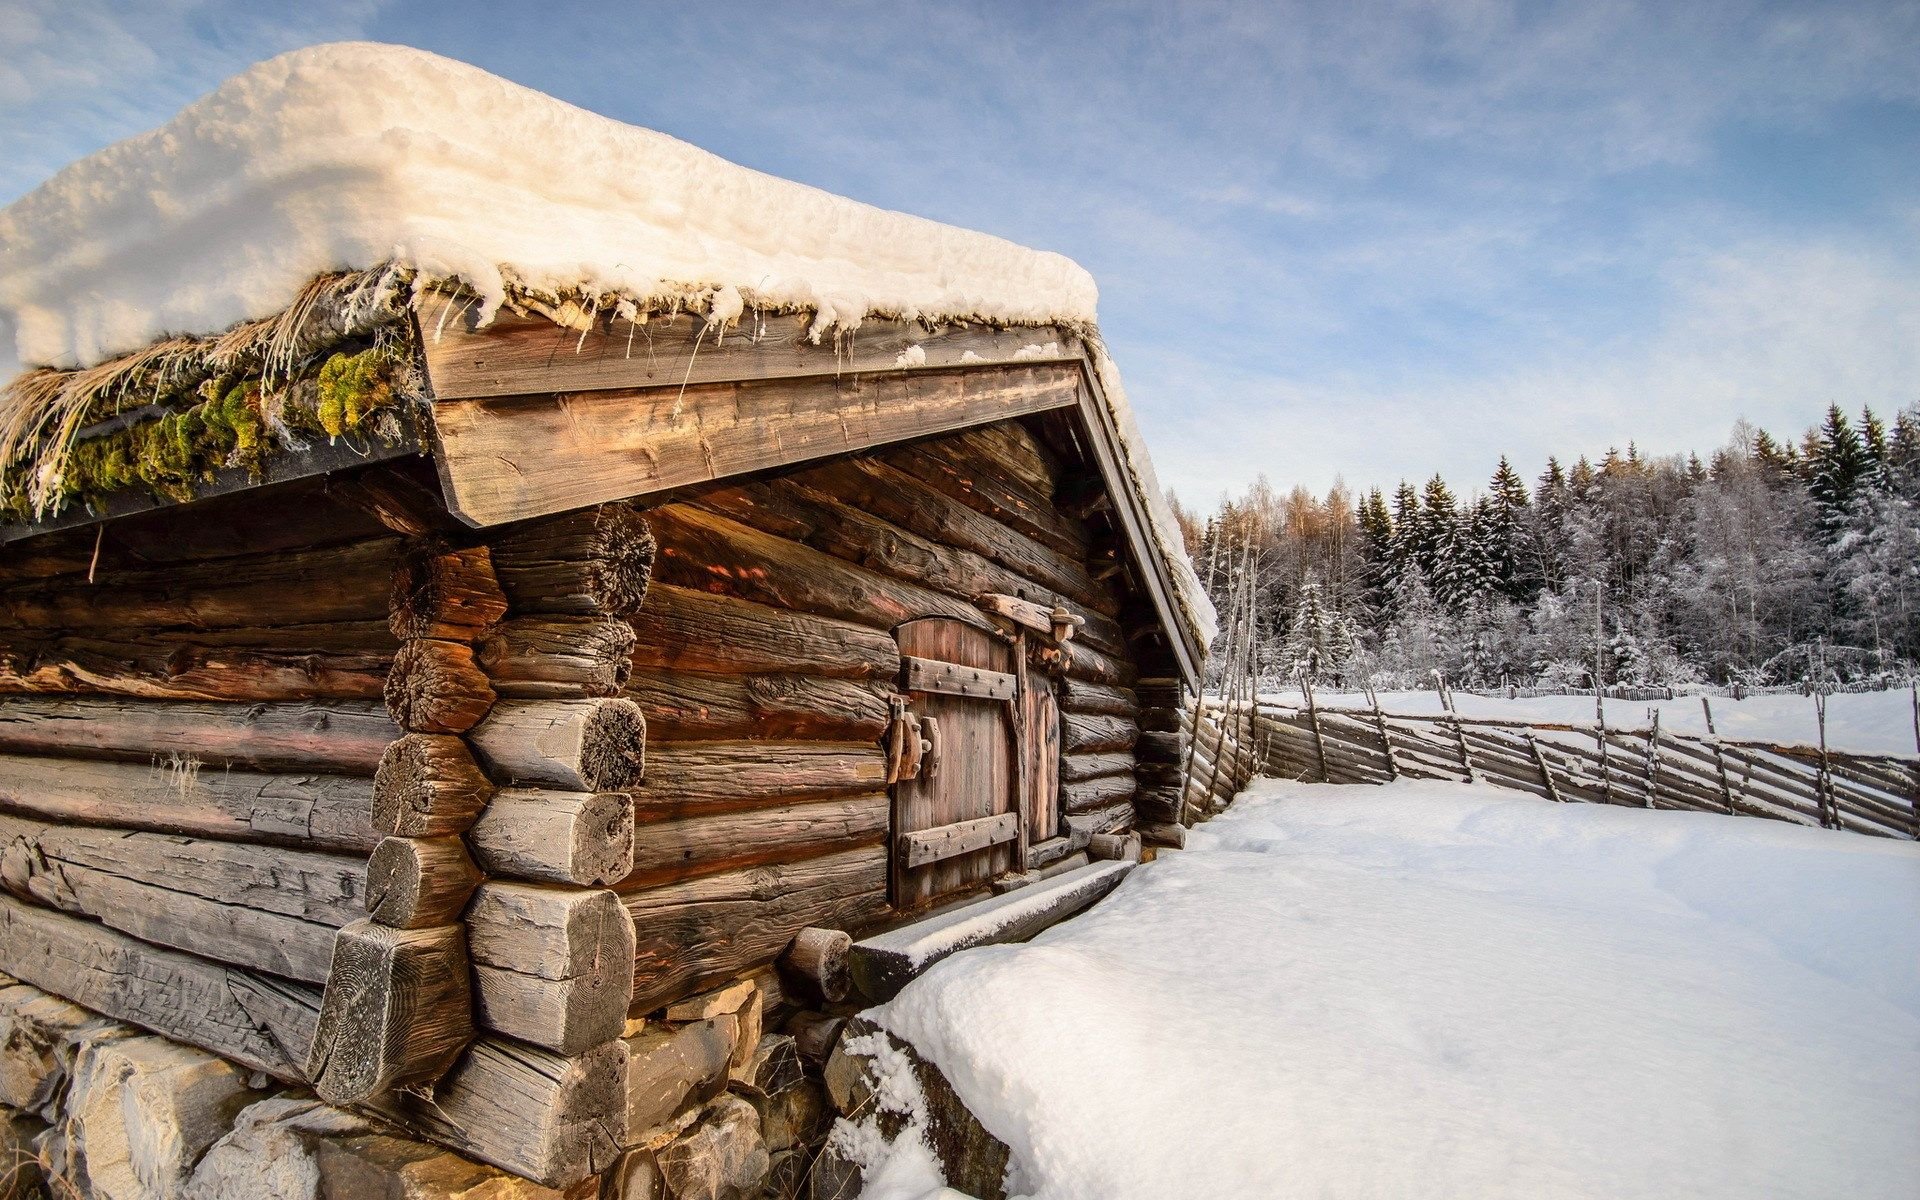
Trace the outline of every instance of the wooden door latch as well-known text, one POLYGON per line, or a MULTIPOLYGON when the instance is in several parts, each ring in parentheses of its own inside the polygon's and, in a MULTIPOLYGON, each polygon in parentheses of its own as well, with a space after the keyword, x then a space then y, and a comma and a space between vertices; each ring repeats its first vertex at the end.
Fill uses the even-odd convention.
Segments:
POLYGON ((938 752, 937 719, 930 717, 921 718, 909 708, 905 697, 895 696, 889 699, 890 721, 885 742, 888 767, 887 780, 888 784, 932 775, 938 752))

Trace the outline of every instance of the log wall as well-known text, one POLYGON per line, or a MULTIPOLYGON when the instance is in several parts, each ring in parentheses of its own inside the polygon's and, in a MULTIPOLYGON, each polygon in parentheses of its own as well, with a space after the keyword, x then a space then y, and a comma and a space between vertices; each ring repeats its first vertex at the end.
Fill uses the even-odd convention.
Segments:
MULTIPOLYGON (((684 1024, 687 997, 767 973, 802 928, 859 929, 889 918, 887 728, 901 668, 891 629, 925 615, 992 625, 975 598, 989 592, 1068 612, 1078 625, 1065 653, 1047 664, 1060 706, 1062 834, 1028 849, 1029 868, 1062 861, 1100 835, 1176 818, 1180 688, 1135 599, 1120 543, 1089 496, 1088 468, 1063 417, 1017 420, 641 504, 617 503, 475 534, 435 514, 336 504, 331 523, 284 513, 303 535, 205 537, 167 529, 109 527, 104 556, 67 534, 0 551, 0 629, 0 916, 10 931, 0 970, 346 1103, 374 1107, 421 1135, 558 1187, 600 1171, 630 1144, 621 1077, 636 1028, 684 1024), (183 1010, 147 981, 210 998, 202 1010, 183 1010), (430 1083, 435 1103, 415 1104, 406 1089, 430 1083)), ((271 531, 277 515, 264 493, 240 517, 271 531)), ((284 501, 291 509, 320 503, 310 488, 284 501)))

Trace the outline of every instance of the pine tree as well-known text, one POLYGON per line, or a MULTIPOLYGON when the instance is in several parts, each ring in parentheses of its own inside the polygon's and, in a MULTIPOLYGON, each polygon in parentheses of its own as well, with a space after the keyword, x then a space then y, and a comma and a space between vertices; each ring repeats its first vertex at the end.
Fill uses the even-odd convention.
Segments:
POLYGON ((1393 522, 1383 495, 1376 487, 1358 505, 1356 520, 1359 536, 1360 585, 1357 591, 1362 615, 1379 622, 1387 607, 1394 580, 1393 539, 1394 533, 1393 522))
POLYGON ((1413 557, 1423 574, 1433 585, 1436 596, 1440 596, 1440 579, 1454 575, 1452 563, 1460 533, 1460 519, 1455 498, 1443 479, 1436 473, 1423 489, 1413 540, 1413 557))
POLYGON ((1890 449, 1886 428, 1869 405, 1862 409, 1859 427, 1859 436, 1865 459, 1865 466, 1861 481, 1862 491, 1877 493, 1887 490, 1890 477, 1890 449))
POLYGON ((1534 551, 1534 575, 1539 579, 1541 590, 1557 590, 1565 576, 1568 505, 1570 501, 1567 478, 1557 458, 1550 456, 1547 467, 1537 482, 1530 542, 1534 551))
POLYGON ((1526 486, 1503 455, 1490 481, 1479 539, 1483 566, 1489 589, 1509 599, 1525 602, 1538 589, 1538 583, 1531 566, 1534 556, 1528 543, 1531 531, 1530 508, 1526 486))
POLYGON ((1807 489, 1818 510, 1822 530, 1830 544, 1838 539, 1852 522, 1854 504, 1868 471, 1867 453, 1860 437, 1836 403, 1831 406, 1821 427, 1809 433, 1811 466, 1807 489))
POLYGON ((1386 585, 1389 605, 1397 601, 1400 581, 1410 569, 1419 569, 1419 543, 1422 525, 1419 496, 1412 484, 1403 479, 1395 492, 1392 525, 1393 529, 1388 557, 1389 569, 1386 585))

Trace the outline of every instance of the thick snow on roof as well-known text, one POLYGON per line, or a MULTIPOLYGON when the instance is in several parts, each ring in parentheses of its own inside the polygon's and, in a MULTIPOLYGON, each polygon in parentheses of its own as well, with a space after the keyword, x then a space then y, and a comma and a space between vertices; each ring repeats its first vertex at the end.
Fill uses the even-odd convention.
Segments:
MULTIPOLYGON (((866 315, 1092 327, 1098 292, 1090 275, 1065 256, 867 205, 736 165, 674 138, 607 119, 458 62, 409 47, 344 42, 294 51, 249 68, 156 129, 78 161, 0 213, 0 383, 28 367, 84 367, 140 348, 166 334, 206 335, 284 310, 318 274, 394 263, 435 279, 458 279, 481 294, 485 319, 513 285, 551 294, 683 300, 699 310, 737 316, 741 305, 810 310, 818 328, 854 326, 866 315)), ((1187 570, 1178 535, 1110 363, 1097 355, 1140 494, 1152 512, 1191 621, 1204 641, 1212 638, 1212 609, 1187 570)))
POLYGON ((497 302, 504 269, 530 287, 551 292, 604 291, 640 298, 733 285, 751 303, 829 310, 850 324, 868 312, 1033 323, 1094 321, 1097 289, 1087 272, 1060 255, 859 203, 736 165, 671 137, 601 117, 465 64, 411 48, 344 42, 295 51, 253 66, 156 128, 75 163, 0 214, 0 339, 21 365, 82 366, 139 348, 163 334, 206 334, 280 311, 316 274, 392 261, 462 280, 497 302))
MULTIPOLYGON (((1374 1197, 1806 1198, 1920 1195, 1920 861, 1920 845, 1744 818, 1553 803, 1471 784, 1336 786, 1264 782, 1177 851, 1134 871, 1107 901, 1027 944, 961 951, 912 982, 877 1018, 940 1067, 985 1126, 1012 1148, 1009 1193, 1040 1199, 1374 1197)), ((939 1180, 912 1132, 880 1158, 868 1200, 920 1197, 939 1180)))

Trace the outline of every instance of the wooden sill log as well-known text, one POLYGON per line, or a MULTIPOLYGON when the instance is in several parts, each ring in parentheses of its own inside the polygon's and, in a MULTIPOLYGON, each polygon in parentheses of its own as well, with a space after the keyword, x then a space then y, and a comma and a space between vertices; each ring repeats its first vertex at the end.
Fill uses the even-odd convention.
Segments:
POLYGON ((89 584, 66 578, 0 588, 0 624, 51 630, 144 629, 176 628, 207 629, 386 620, 389 589, 399 553, 399 541, 385 538, 296 551, 102 572, 89 584))
POLYGON ((384 687, 385 705, 395 723, 410 732, 454 734, 465 732, 483 720, 497 698, 486 674, 476 665, 473 647, 461 642, 422 638, 406 641, 396 656, 384 687))
POLYGON ((401 640, 425 638, 471 642, 507 615, 508 603, 495 576, 489 551, 485 545, 456 550, 430 541, 410 547, 394 573, 389 596, 389 626, 394 637, 401 640))
POLYGON ((365 906, 367 916, 388 927, 412 929, 457 923, 466 903, 483 877, 459 837, 423 838, 387 837, 376 847, 366 867, 365 906))
POLYGON ((0 807, 53 822, 100 825, 293 846, 305 849, 369 853, 380 839, 371 825, 371 784, 364 778, 316 775, 279 775, 177 766, 161 766, 0 755, 0 807))
POLYGON ((496 704, 486 720, 471 729, 467 738, 486 767, 500 782, 552 786, 568 790, 589 792, 626 790, 638 783, 645 769, 646 733, 645 718, 636 704, 624 699, 504 701, 496 704))
POLYGON ((499 695, 511 698, 538 699, 619 695, 631 675, 636 638, 633 626, 624 620, 593 616, 539 615, 507 619, 476 645, 476 660, 499 695))
POLYGON ((630 618, 636 639, 633 654, 634 666, 723 673, 792 672, 831 677, 890 680, 899 672, 899 652, 890 634, 858 624, 686 587, 662 583, 652 589, 648 606, 630 618))
POLYGON ((452 735, 409 734, 391 743, 384 751, 372 787, 372 819, 374 827, 384 833, 408 837, 435 837, 464 833, 495 791, 463 739, 452 735))
POLYGON ((637 822, 641 824, 666 816, 682 816, 705 811, 882 791, 887 786, 885 753, 876 743, 744 742, 659 742, 650 749, 646 778, 632 787, 637 822))
POLYGON ((644 1013, 774 961, 800 929, 810 926, 857 929, 886 914, 887 853, 878 845, 789 864, 756 867, 623 895, 637 935, 632 1013, 644 1013))
POLYGON ((623 893, 728 870, 806 858, 883 842, 889 825, 890 803, 885 791, 865 795, 800 803, 773 803, 769 806, 658 819, 654 809, 634 829, 632 870, 613 884, 623 893))
POLYGON ((631 796, 625 792, 575 793, 535 790, 498 791, 467 833, 467 841, 488 876, 595 887, 616 882, 632 873, 634 858, 634 808, 631 796))
POLYGON ((185 953, 160 948, 92 922, 43 909, 0 894, 0 971, 107 1016, 139 1025, 292 1084, 305 1083, 304 1056, 313 1031, 321 996, 313 989, 270 980, 185 953))
POLYGON ((530 523, 496 539, 491 547, 494 571, 514 613, 565 613, 625 616, 640 611, 646 600, 657 548, 648 520, 633 503, 615 502, 530 523))
POLYGON ((0 814, 0 886, 20 897, 61 911, 92 918, 146 941, 308 982, 324 982, 336 929, 359 918, 360 863, 353 857, 314 854, 238 843, 188 840, 150 833, 59 827, 0 814))
POLYGON ((846 999, 852 984, 849 962, 852 937, 843 930, 808 927, 800 931, 777 962, 783 979, 803 997, 817 1005, 836 1004, 846 999))
POLYGON ((1130 749, 1138 738, 1138 726, 1130 717, 1092 716, 1069 713, 1062 716, 1062 750, 1067 754, 1098 753, 1130 749))
POLYGON ((226 645, 213 636, 161 631, 148 635, 125 631, 102 631, 99 635, 35 636, 31 631, 11 630, 0 634, 0 693, 128 696, 151 700, 286 701, 317 699, 379 699, 395 648, 384 626, 364 622, 340 627, 346 636, 329 637, 330 626, 238 631, 257 640, 226 645), (363 644, 353 635, 361 629, 378 633, 363 644))
POLYGON ((431 1083, 442 1076, 472 1038, 472 1000, 467 963, 466 930, 460 925, 401 930, 362 920, 340 930, 305 1072, 321 1099, 337 1104, 360 1103, 399 1087, 431 1083))
POLYGON ((406 1128, 466 1154, 552 1188, 569 1188, 612 1167, 629 1139, 626 1112, 627 1047, 617 1040, 569 1058, 504 1038, 485 1038, 473 1043, 434 1088, 431 1098, 403 1093, 381 1097, 369 1106, 406 1128))
POLYGON ((890 714, 886 697, 891 688, 881 681, 823 678, 802 674, 719 674, 647 669, 635 671, 628 681, 624 695, 642 707, 650 737, 659 741, 705 741, 738 738, 848 742, 876 742, 889 726, 890 714))
POLYGON ((476 893, 466 919, 478 996, 478 1018, 485 1027, 563 1054, 578 1054, 622 1035, 632 994, 635 929, 614 892, 495 881, 486 883, 476 893))
POLYGON ((694 507, 674 503, 651 510, 650 518, 661 547, 655 570, 661 582, 861 624, 889 633, 899 623, 924 616, 946 616, 984 628, 988 620, 971 603, 925 587, 897 580, 814 549, 694 507))
POLYGON ((1129 801, 1088 810, 1065 817, 1065 823, 1077 835, 1093 835, 1118 832, 1130 828, 1136 819, 1133 804, 1129 801))
POLYGON ((103 698, 69 699, 11 697, 0 700, 0 752, 65 755, 145 762, 171 755, 190 756, 206 766, 237 766, 372 775, 385 748, 400 732, 381 706, 361 701, 273 704, 181 702, 162 703, 103 698))

